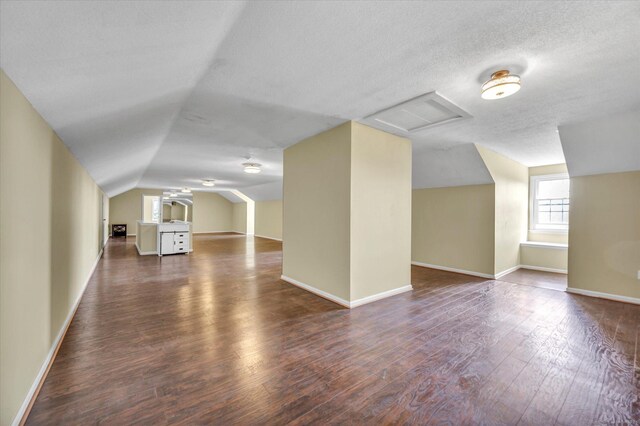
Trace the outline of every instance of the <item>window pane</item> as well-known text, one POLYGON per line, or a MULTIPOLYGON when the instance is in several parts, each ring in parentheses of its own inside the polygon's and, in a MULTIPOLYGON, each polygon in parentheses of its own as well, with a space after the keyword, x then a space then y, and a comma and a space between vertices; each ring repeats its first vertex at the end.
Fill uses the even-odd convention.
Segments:
POLYGON ((160 213, 160 196, 149 196, 143 195, 143 211, 142 220, 147 223, 159 223, 160 213))
POLYGON ((562 223, 562 212, 552 212, 550 215, 550 219, 551 223, 562 223))
POLYGON ((153 201, 152 222, 159 223, 160 213, 160 198, 158 197, 154 197, 153 201))
POLYGON ((538 223, 543 223, 541 224, 550 223, 550 213, 549 213, 546 211, 539 211, 538 216, 538 223))
POLYGON ((536 193, 538 199, 556 199, 569 198, 569 189, 570 183, 569 179, 565 179, 547 180, 543 180, 538 182, 537 194, 536 193))

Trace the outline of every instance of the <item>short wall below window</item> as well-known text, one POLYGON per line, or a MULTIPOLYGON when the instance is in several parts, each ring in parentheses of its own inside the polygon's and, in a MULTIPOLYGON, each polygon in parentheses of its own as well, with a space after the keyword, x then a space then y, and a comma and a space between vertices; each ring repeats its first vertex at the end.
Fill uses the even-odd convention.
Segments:
POLYGON ((568 244, 568 232, 541 231, 528 230, 528 237, 527 241, 534 242, 543 242, 561 244, 568 244))
POLYGON ((520 254, 521 258, 521 265, 524 267, 530 266, 542 270, 553 272, 567 273, 568 255, 567 247, 538 245, 525 243, 521 245, 521 250, 520 254))

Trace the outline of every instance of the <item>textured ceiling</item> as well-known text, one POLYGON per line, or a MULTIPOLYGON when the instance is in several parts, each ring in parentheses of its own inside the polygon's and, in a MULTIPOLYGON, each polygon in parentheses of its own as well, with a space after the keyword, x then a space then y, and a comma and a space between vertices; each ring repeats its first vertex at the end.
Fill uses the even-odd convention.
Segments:
POLYGON ((411 134, 414 148, 414 188, 487 182, 487 171, 471 144, 480 144, 530 166, 564 162, 557 125, 627 111, 640 106, 640 2, 309 2, 0 2, 0 65, 54 129, 109 196, 134 187, 178 188, 184 186, 198 187, 201 179, 218 179, 216 190, 238 189, 257 200, 281 197, 282 148, 350 119, 358 119, 412 97, 435 90, 471 114, 473 118, 411 134), (482 101, 478 87, 494 70, 506 67, 522 76, 523 88, 517 95, 498 101, 482 101), (240 165, 248 156, 265 166, 260 175, 245 175, 240 165))
POLYGON ((608 173, 615 173, 640 170, 640 109, 628 113, 580 123, 572 123, 560 126, 559 131, 564 153, 566 157, 568 170, 571 176, 581 176, 608 173))

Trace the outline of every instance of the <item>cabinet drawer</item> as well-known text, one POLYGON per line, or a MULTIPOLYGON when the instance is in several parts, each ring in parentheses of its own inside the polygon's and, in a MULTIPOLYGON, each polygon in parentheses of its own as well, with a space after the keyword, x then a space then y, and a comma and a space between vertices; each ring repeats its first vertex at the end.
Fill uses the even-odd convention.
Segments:
POLYGON ((177 246, 177 244, 174 248, 173 253, 177 253, 188 252, 189 249, 188 246, 177 246))
POLYGON ((188 238, 189 236, 188 232, 177 232, 174 234, 174 238, 177 239, 188 238))
POLYGON ((187 238, 174 238, 174 242, 176 245, 181 244, 189 245, 189 239, 187 238))

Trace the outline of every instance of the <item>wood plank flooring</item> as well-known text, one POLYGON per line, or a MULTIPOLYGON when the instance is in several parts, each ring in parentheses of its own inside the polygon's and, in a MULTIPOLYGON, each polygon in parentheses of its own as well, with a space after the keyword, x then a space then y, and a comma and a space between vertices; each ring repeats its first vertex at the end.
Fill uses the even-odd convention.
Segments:
POLYGON ((349 310, 279 280, 281 269, 281 242, 233 235, 195 235, 193 254, 186 256, 138 256, 132 239, 110 241, 26 424, 223 424, 532 424, 638 424, 640 420, 640 306, 578 296, 552 290, 413 267, 413 291, 349 310))
POLYGON ((565 291, 567 287, 567 274, 549 272, 523 269, 519 269, 500 278, 500 280, 513 283, 534 286, 562 291, 565 291))

